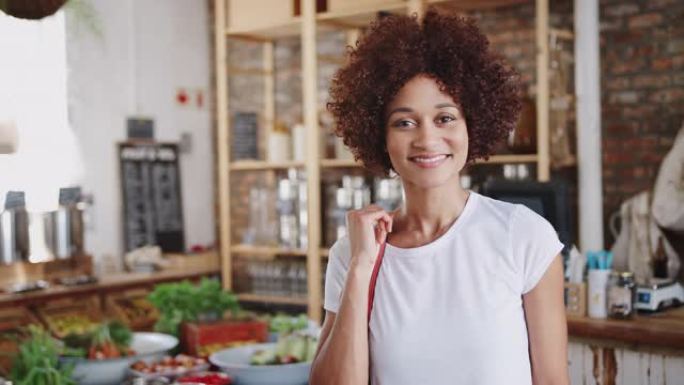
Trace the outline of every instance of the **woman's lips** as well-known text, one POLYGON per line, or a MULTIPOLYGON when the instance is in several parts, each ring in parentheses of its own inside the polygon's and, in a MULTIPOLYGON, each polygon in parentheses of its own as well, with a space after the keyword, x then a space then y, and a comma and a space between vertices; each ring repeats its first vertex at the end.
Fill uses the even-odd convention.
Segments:
POLYGON ((447 160, 452 155, 448 154, 439 154, 441 155, 417 156, 409 157, 408 159, 419 167, 424 168, 434 168, 439 166, 447 160))

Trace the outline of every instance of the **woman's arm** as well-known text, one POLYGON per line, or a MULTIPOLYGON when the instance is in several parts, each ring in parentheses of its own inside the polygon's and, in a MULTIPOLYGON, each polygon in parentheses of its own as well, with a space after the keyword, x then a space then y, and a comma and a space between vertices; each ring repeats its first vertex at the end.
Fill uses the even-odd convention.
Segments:
POLYGON ((368 376, 369 370, 367 317, 368 283, 370 279, 366 272, 357 270, 356 272, 350 271, 347 277, 346 286, 339 309, 337 314, 327 311, 317 352, 312 365, 309 384, 315 385, 356 384, 368 384, 368 376))
POLYGON ((392 229, 392 217, 378 206, 371 205, 361 210, 350 211, 347 215, 351 260, 341 297, 338 313, 327 312, 320 338, 318 350, 312 364, 309 384, 314 385, 369 384, 368 308, 369 283, 380 245, 385 242, 387 234, 392 229))
POLYGON ((567 329, 563 293, 563 272, 562 259, 559 254, 534 289, 522 296, 529 338, 529 346, 533 381, 533 385, 569 385, 567 362, 567 329))

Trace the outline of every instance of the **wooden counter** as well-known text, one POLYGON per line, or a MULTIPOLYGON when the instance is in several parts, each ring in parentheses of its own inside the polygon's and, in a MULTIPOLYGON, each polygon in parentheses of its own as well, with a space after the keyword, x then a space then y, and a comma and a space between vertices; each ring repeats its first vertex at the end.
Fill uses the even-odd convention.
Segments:
POLYGON ((103 293, 137 287, 150 287, 158 283, 176 281, 187 279, 197 279, 202 277, 221 273, 219 268, 214 266, 203 266, 205 267, 165 270, 149 273, 123 273, 101 277, 97 283, 69 287, 54 285, 48 289, 40 291, 13 294, 7 293, 0 293, 0 307, 7 307, 19 305, 28 305, 66 297, 103 293))
POLYGON ((680 351, 684 354, 684 307, 650 315, 639 314, 632 320, 615 320, 611 319, 601 320, 571 317, 568 318, 568 333, 571 338, 577 338, 597 340, 605 340, 619 343, 623 345, 634 345, 646 347, 662 348, 680 351))

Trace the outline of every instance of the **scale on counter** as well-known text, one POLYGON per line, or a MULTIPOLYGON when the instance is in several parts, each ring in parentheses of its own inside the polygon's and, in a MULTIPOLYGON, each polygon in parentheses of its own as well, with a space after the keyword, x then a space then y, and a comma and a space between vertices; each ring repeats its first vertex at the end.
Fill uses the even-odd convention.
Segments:
POLYGON ((684 288, 679 282, 670 280, 656 280, 650 282, 649 285, 645 285, 637 287, 637 295, 636 308, 641 311, 655 312, 664 310, 671 307, 675 307, 684 304, 684 288))

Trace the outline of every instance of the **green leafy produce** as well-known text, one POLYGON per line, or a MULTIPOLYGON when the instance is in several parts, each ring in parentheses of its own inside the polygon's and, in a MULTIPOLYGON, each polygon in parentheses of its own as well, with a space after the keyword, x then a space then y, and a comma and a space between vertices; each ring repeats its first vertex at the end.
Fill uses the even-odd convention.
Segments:
POLYGON ((194 285, 187 281, 161 284, 157 285, 148 298, 159 311, 160 316, 155 326, 156 331, 177 335, 179 326, 183 321, 196 321, 201 314, 214 314, 220 319, 226 310, 231 310, 234 315, 240 310, 236 297, 231 292, 223 290, 218 280, 203 278, 198 285, 194 285))
POLYGON ((80 334, 71 333, 62 339, 65 346, 62 352, 63 356, 87 358, 92 359, 100 359, 113 358, 130 355, 135 352, 130 351, 133 334, 129 327, 117 320, 101 324, 91 331, 86 333, 80 334))
POLYGON ((255 352, 250 361, 251 365, 272 365, 278 363, 278 358, 273 350, 268 349, 266 350, 262 350, 255 352))
POLYGON ((251 358, 250 363, 253 365, 274 365, 295 363, 312 361, 314 357, 318 342, 316 338, 311 336, 297 333, 293 333, 280 336, 274 349, 262 350, 255 352, 251 358))
POLYGON ((36 384, 47 385, 75 385, 76 383, 71 377, 73 370, 73 366, 60 366, 58 360, 61 350, 59 342, 51 337, 48 332, 41 328, 31 325, 29 327, 30 337, 19 345, 19 352, 13 361, 12 371, 10 376, 13 382, 18 385, 32 385, 36 384))
POLYGON ((280 313, 271 318, 269 322, 269 328, 271 332, 284 333, 289 333, 300 330, 306 329, 308 326, 308 319, 307 315, 303 313, 296 317, 295 317, 280 313))

